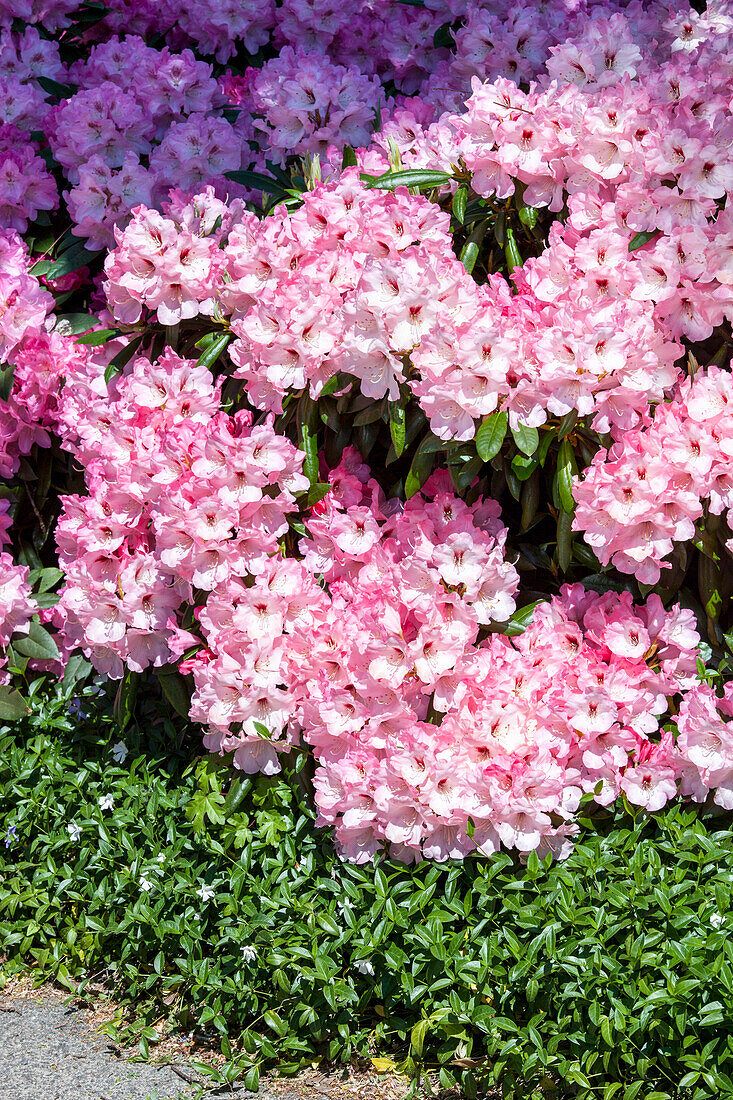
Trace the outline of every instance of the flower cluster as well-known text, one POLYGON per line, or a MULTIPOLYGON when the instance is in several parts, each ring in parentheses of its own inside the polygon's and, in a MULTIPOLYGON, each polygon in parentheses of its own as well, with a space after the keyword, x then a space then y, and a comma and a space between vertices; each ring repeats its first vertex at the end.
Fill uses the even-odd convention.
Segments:
POLYGON ((229 416, 220 411, 220 387, 207 369, 168 350, 154 363, 138 355, 108 396, 103 378, 105 362, 94 354, 68 373, 58 413, 65 444, 84 468, 88 495, 65 496, 57 533, 59 558, 66 582, 53 615, 69 649, 79 646, 101 671, 117 678, 126 666, 138 671, 150 664, 158 666, 172 659, 168 642, 176 633, 175 611, 198 590, 211 591, 233 578, 262 570, 287 529, 287 513, 298 509, 293 497, 309 485, 300 472, 302 456, 286 438, 274 434, 271 421, 256 426, 246 411, 229 416))
POLYGON ((77 345, 71 340, 57 333, 38 330, 25 336, 10 358, 13 368, 13 383, 7 401, 0 399, 0 477, 12 477, 17 473, 21 457, 30 454, 34 446, 49 447, 51 442, 50 433, 58 428, 58 401, 63 378, 70 374, 75 366, 83 357, 77 345))
MULTIPOLYGON (((592 415, 599 431, 635 426, 652 402, 659 402, 676 382, 679 345, 655 320, 654 303, 643 297, 650 261, 647 254, 627 260, 631 274, 615 292, 597 289, 620 254, 613 232, 600 229, 584 237, 571 227, 552 233, 552 247, 522 270, 514 295, 503 276, 491 276, 484 287, 477 286, 453 254, 447 214, 401 187, 392 193, 367 189, 349 169, 337 181, 316 186, 296 212, 275 214, 263 222, 233 206, 228 212, 229 233, 192 232, 175 218, 139 209, 106 262, 108 300, 118 321, 135 322, 146 305, 165 325, 200 314, 229 315, 237 339, 230 349, 237 376, 246 380, 249 399, 260 408, 280 411, 285 393, 308 386, 314 398, 337 371, 356 378, 365 397, 396 399, 410 362, 409 384, 440 438, 466 440, 474 436, 477 420, 501 407, 509 412, 513 423, 542 424, 550 414, 592 415), (626 294, 634 276, 641 290, 626 294)), ((199 194, 188 209, 214 201, 199 194)), ((628 255, 628 233, 621 260, 628 255)))
POLYGON ((195 684, 190 713, 211 752, 232 752, 238 769, 274 773, 294 746, 313 752, 318 823, 331 825, 345 858, 447 859, 507 848, 567 852, 583 798, 657 809, 677 795, 733 808, 733 689, 719 696, 700 678, 694 613, 669 604, 673 583, 639 604, 628 593, 558 585, 602 564, 654 586, 673 555, 681 575, 691 544, 724 553, 733 523, 733 381, 726 365, 733 308, 733 122, 733 4, 714 0, 703 13, 662 0, 428 0, 418 5, 376 0, 193 0, 181 13, 170 0, 111 0, 89 12, 66 0, 0 1, 0 479, 0 678, 11 633, 26 630, 34 609, 27 572, 4 551, 15 542, 10 516, 51 516, 63 580, 58 602, 41 616, 56 627, 63 658, 79 649, 109 678, 167 665, 195 684), (68 470, 35 500, 27 489, 36 451, 56 440, 68 454, 68 470), (441 170, 407 187, 369 177, 411 168, 441 170), (46 289, 34 274, 32 252, 62 260, 46 289), (573 483, 578 539, 569 535, 572 455, 590 465, 573 483), (501 411, 491 424, 511 433, 483 452, 482 420, 501 411), (420 461, 442 445, 450 471, 427 475, 420 461), (524 634, 512 616, 545 591, 524 634), (519 570, 533 568, 538 588, 521 590, 519 570), (69 246, 69 229, 102 259, 69 246), (79 344, 65 333, 96 330, 79 344))
POLYGON ((470 507, 454 495, 448 475, 435 475, 420 495, 403 506, 396 500, 387 501, 353 448, 348 448, 340 466, 329 473, 330 492, 307 522, 308 536, 301 542, 302 562, 273 560, 252 586, 235 583, 212 594, 200 616, 207 649, 192 660, 196 686, 191 715, 210 728, 206 743, 221 750, 235 749, 235 763, 248 771, 277 767, 276 749, 288 746, 299 727, 319 760, 334 760, 349 739, 377 746, 391 730, 406 729, 427 719, 432 699, 446 691, 446 679, 475 642, 482 627, 507 620, 514 610, 518 575, 504 557, 505 532, 496 503, 486 499, 470 507), (316 582, 326 582, 328 596, 316 582))
POLYGON ((285 47, 276 58, 268 62, 260 69, 250 70, 251 90, 251 109, 257 116, 253 125, 272 160, 283 165, 289 155, 326 154, 332 144, 362 146, 368 143, 381 90, 380 81, 362 74, 358 69, 332 64, 321 55, 285 47))
POLYGON ((733 716, 733 684, 726 685, 723 697, 719 699, 709 686, 701 684, 692 688, 682 701, 676 721, 676 746, 681 769, 681 793, 697 802, 705 802, 712 790, 714 803, 728 810, 733 809, 733 726, 730 721, 733 716))
POLYGON ((53 302, 50 293, 42 288, 37 278, 30 274, 31 265, 27 247, 15 231, 5 232, 0 229, 0 363, 5 362, 27 333, 43 326, 53 302))
POLYGON ((578 504, 574 523, 603 564, 611 562, 620 571, 634 574, 642 583, 653 584, 660 579, 660 569, 676 543, 690 541, 696 536, 695 524, 703 514, 705 504, 714 517, 733 507, 733 480, 730 473, 733 454, 733 378, 729 372, 712 367, 692 380, 687 379, 680 387, 673 402, 658 406, 652 419, 636 430, 625 433, 608 451, 598 451, 583 480, 575 484, 574 493, 578 504))
POLYGON ((11 125, 0 125, 0 225, 23 232, 40 211, 48 211, 56 208, 58 197, 55 182, 38 153, 38 146, 28 139, 28 135, 11 125))
POLYGON ((29 581, 29 569, 25 566, 15 564, 8 553, 0 552, 0 686, 9 682, 9 675, 3 671, 7 666, 8 659, 5 651, 14 634, 28 634, 30 621, 37 608, 36 604, 32 597, 29 581))
POLYGON ((187 663, 197 683, 191 715, 209 727, 205 742, 213 750, 235 752, 235 765, 247 771, 278 769, 277 755, 302 735, 319 762, 314 785, 321 823, 333 823, 344 856, 363 861, 387 844, 399 859, 460 857, 474 850, 490 854, 500 843, 523 850, 564 847, 583 793, 609 805, 622 791, 631 802, 655 810, 675 795, 684 760, 660 725, 671 699, 696 684, 696 633, 693 613, 676 607, 666 612, 658 596, 636 607, 628 593, 599 595, 576 584, 536 610, 532 626, 515 641, 497 633, 476 644, 482 631, 512 614, 518 577, 502 553, 506 534, 492 500, 469 506, 455 497, 446 474, 438 474, 406 506, 385 499, 354 451, 347 451, 341 466, 329 473, 330 493, 308 521, 302 563, 273 561, 251 586, 235 582, 211 595, 199 617, 206 646, 187 663))

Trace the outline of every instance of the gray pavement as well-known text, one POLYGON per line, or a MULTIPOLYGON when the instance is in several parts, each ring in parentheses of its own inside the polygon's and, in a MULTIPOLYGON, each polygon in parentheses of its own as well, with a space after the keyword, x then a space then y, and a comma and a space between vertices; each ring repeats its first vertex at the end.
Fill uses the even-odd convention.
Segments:
MULTIPOLYGON (((87 1011, 73 1005, 66 1005, 58 998, 5 997, 0 994, 0 1100, 188 1100, 201 1095, 201 1090, 185 1082, 170 1066, 128 1061, 116 1055, 109 1039, 90 1030, 87 1011)), ((226 1096, 252 1096, 242 1090, 226 1090, 226 1096)), ((181 1063, 180 1069, 190 1078, 196 1075, 181 1063)), ((268 1100, 261 1091, 259 1100, 268 1100)))

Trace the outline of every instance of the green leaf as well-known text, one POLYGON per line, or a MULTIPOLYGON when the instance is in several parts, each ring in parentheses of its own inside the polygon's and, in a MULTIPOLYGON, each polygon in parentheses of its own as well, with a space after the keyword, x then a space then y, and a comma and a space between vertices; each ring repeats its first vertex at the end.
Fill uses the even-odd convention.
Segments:
POLYGON ((42 660, 58 660, 60 656, 56 643, 50 633, 39 622, 31 621, 28 634, 14 636, 13 645, 16 651, 31 659, 42 660))
POLYGON ((534 455, 538 448, 539 444, 539 435, 537 427, 529 427, 519 423, 517 426, 511 428, 511 432, 517 447, 524 454, 528 456, 534 455))
POLYGON ((133 339, 119 352, 112 359, 105 370, 104 377, 105 383, 108 383, 114 376, 122 371, 124 367, 134 356, 142 343, 143 335, 141 334, 133 339))
POLYGON ((430 1019, 425 1018, 419 1021, 413 1026, 410 1036, 410 1040, 411 1052, 418 1058, 422 1058, 425 1037, 430 1027, 430 1019))
POLYGON ((508 414, 503 411, 497 411, 486 417, 481 424, 475 436, 475 442, 477 453, 484 462, 489 462, 500 450, 507 431, 508 423, 508 414))
POLYGON ((457 221, 462 225, 465 221, 468 193, 468 188, 464 185, 458 188, 453 197, 452 204, 452 211, 457 221))
POLYGON ((523 633, 531 623, 535 608, 544 601, 537 600, 517 610, 511 617, 503 628, 502 633, 509 636, 517 636, 523 633))
POLYGON ((70 656, 66 664, 62 681, 62 688, 68 692, 80 681, 86 678, 91 672, 93 667, 89 661, 81 654, 75 653, 70 656))
POLYGON ((251 1092, 257 1093, 259 1090, 259 1080, 260 1072, 258 1066, 254 1066, 245 1073, 243 1080, 243 1084, 245 1089, 251 1092))
POLYGON ((127 670, 120 682, 117 692, 114 705, 114 716, 121 731, 126 728, 133 716, 141 674, 127 670))
POLYGON ((572 562, 572 541, 573 537, 572 528, 573 515, 562 509, 558 512, 557 523, 557 547, 558 563, 562 572, 567 572, 572 562))
POLYGON ((224 332, 217 335, 207 348, 204 350, 197 361, 197 366, 209 368, 213 365, 223 352, 233 337, 233 333, 224 332))
POLYGON ((261 173, 244 170, 235 170, 224 173, 225 177, 246 187, 254 189, 280 197, 287 197, 289 192, 284 186, 274 179, 261 173))
MULTIPOLYGON (((436 437, 430 435, 420 443, 413 458, 409 471, 405 480, 405 495, 408 500, 417 493, 426 482, 432 471, 435 461, 436 441, 436 437)), ((442 444, 441 449, 446 445, 442 444)))
POLYGON ((317 403, 312 400, 306 392, 301 396, 298 406, 297 415, 299 442, 300 449, 305 452, 303 471, 308 478, 312 487, 319 483, 319 465, 317 435, 318 424, 319 420, 317 403))
POLYGON ((4 686, 0 685, 0 721, 7 722, 13 722, 19 720, 24 717, 29 713, 29 708, 25 701, 18 691, 8 686, 4 686))
POLYGON ((96 325, 99 324, 99 319, 93 316, 82 313, 72 313, 59 315, 56 322, 55 328, 60 329, 66 334, 78 335, 86 333, 96 325))
POLYGON ((39 593, 47 592, 51 589, 63 579, 64 575, 63 571, 56 567, 46 567, 30 571, 29 579, 34 592, 39 593))
POLYGON ((375 188, 393 190, 399 186, 405 186, 424 190, 443 186, 451 180, 452 176, 446 172, 426 169, 407 169, 394 172, 389 172, 377 177, 361 173, 361 179, 368 188, 375 188))
POLYGON ((11 364, 0 365, 0 400, 7 401, 10 396, 12 389, 14 380, 15 366, 11 364))
POLYGON ((517 477, 521 481, 527 481, 532 475, 534 471, 539 465, 539 461, 536 455, 531 457, 521 454, 514 456, 511 463, 511 467, 517 477))
POLYGON ((390 401, 388 405, 390 430, 392 441, 396 455, 400 458, 405 448, 406 436, 405 405, 401 402, 394 402, 390 401))
POLYGON ((107 328, 77 335, 76 342, 82 344, 94 347, 102 345, 121 335, 121 330, 107 328))
MULTIPOLYGON (((43 272, 47 280, 53 281, 91 264, 95 260, 102 255, 104 250, 89 251, 81 241, 68 249, 43 272)), ((31 274, 36 274, 36 265, 31 268, 31 274)))
POLYGON ((631 252, 636 250, 644 245, 656 237, 660 235, 660 231, 656 230, 651 231, 644 231, 636 233, 629 242, 628 250, 631 252))
POLYGON ((517 205, 519 218, 521 223, 528 228, 532 229, 536 226, 538 218, 538 211, 536 208, 527 206, 522 202, 518 200, 517 205))
POLYGON ((482 459, 477 455, 467 459, 462 459, 458 461, 449 461, 449 470, 453 484, 459 494, 463 494, 467 488, 471 485, 478 475, 483 465, 482 459))
POLYGON ((312 485, 307 494, 306 501, 308 507, 312 507, 326 496, 332 486, 327 482, 318 482, 312 485))
POLYGON ((342 156, 342 170, 352 166, 357 166, 357 160, 355 151, 353 147, 345 144, 342 156))
POLYGON ((43 75, 35 77, 37 82, 45 92, 52 96, 61 100, 65 100, 72 97, 78 90, 78 86, 59 82, 43 75))
POLYGON ((511 224, 507 221, 505 232, 506 236, 505 253, 506 261, 509 275, 517 268, 523 266, 523 261, 516 242, 511 224))
POLYGON ((157 670, 157 674, 163 694, 176 712, 185 719, 188 719, 190 710, 190 692, 185 679, 176 669, 163 667, 157 670))
POLYGON ((273 1010, 266 1010, 263 1017, 266 1024, 281 1038, 287 1034, 288 1030, 287 1026, 278 1013, 273 1010))
POLYGON ((569 440, 564 437, 559 448, 557 470, 557 483, 559 498, 563 511, 572 515, 575 508, 575 503, 573 495, 573 480, 577 473, 577 465, 574 450, 569 440))
POLYGON ((479 253, 479 241, 469 238, 463 247, 460 254, 460 259, 466 271, 471 274, 475 266, 479 253))

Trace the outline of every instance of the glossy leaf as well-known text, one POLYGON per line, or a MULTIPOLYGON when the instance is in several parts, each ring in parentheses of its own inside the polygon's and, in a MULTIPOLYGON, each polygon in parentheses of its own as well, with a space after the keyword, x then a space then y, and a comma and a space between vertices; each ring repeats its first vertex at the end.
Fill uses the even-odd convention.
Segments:
POLYGON ((503 411, 498 411, 486 417, 482 422, 475 436, 475 442, 477 453, 484 462, 489 462, 500 450, 506 434, 508 425, 508 414, 503 411))

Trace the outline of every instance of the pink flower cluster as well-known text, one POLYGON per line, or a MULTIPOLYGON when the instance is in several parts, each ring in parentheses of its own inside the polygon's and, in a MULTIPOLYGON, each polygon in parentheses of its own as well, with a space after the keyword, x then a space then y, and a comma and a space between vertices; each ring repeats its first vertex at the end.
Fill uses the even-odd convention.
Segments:
MULTIPOLYGON (((506 534, 492 500, 469 506, 455 497, 446 474, 434 475, 421 494, 404 505, 385 499, 354 451, 348 449, 340 466, 329 474, 331 491, 308 521, 302 562, 272 560, 252 585, 236 581, 212 594, 198 617, 206 646, 187 662, 196 682, 191 716, 209 727, 205 742, 212 751, 234 751, 235 765, 247 771, 277 771, 277 755, 303 736, 319 762, 315 783, 321 824, 333 824, 344 857, 364 861, 386 845, 395 858, 454 858, 475 850, 488 855, 503 844, 525 850, 566 847, 581 796, 589 793, 606 806, 622 793, 635 804, 656 810, 677 794, 677 779, 689 772, 686 741, 678 751, 671 734, 659 728, 673 698, 696 686, 696 633, 693 613, 676 607, 666 612, 658 596, 636 607, 628 593, 599 595, 576 584, 536 610, 531 628, 514 641, 497 633, 476 644, 482 631, 512 614, 518 577, 503 555, 506 534)), ((710 776, 698 779, 698 793, 710 776)))
POLYGON ((733 507, 733 378, 729 372, 713 367, 682 383, 673 401, 658 406, 653 418, 634 431, 627 432, 607 451, 599 450, 583 479, 573 487, 577 505, 574 523, 603 564, 611 563, 623 573, 633 573, 641 583, 656 584, 675 543, 691 541, 696 535, 696 521, 702 517, 705 503, 709 512, 717 516, 733 507))
POLYGON ((519 575, 503 556, 506 530, 498 519, 499 506, 488 500, 469 506, 454 495, 448 475, 434 476, 422 493, 403 506, 396 500, 387 501, 353 448, 348 448, 340 465, 328 475, 331 491, 307 521, 308 537, 301 542, 302 561, 272 560, 251 586, 237 581, 211 595, 199 617, 207 648, 191 661, 196 684, 191 715, 208 726, 207 745, 224 751, 234 749, 236 765, 248 771, 277 770, 277 751, 290 745, 298 728, 321 760, 333 759, 346 738, 357 737, 361 743, 379 745, 390 730, 406 729, 427 718, 432 700, 444 694, 453 669, 474 644, 482 627, 507 620, 513 611, 519 575))
POLYGON ((39 330, 27 335, 9 358, 14 370, 12 387, 7 401, 0 399, 0 477, 12 477, 17 473, 21 457, 29 455, 34 446, 47 447, 51 445, 51 433, 58 428, 58 401, 63 378, 68 375, 82 356, 74 341, 57 333, 39 330))
MULTIPOLYGON (((314 398, 337 371, 356 378, 365 397, 395 399, 406 380, 430 419, 432 430, 443 439, 471 440, 481 417, 503 407, 514 423, 537 424, 572 410, 595 417, 599 431, 631 426, 678 381, 674 362, 681 349, 655 321, 654 305, 642 296, 597 287, 619 256, 618 243, 608 229, 584 239, 572 228, 552 234, 552 247, 538 260, 527 264, 514 295, 501 275, 490 277, 486 286, 477 287, 453 253, 447 213, 400 187, 393 193, 365 188, 353 169, 305 194, 302 207, 290 215, 284 209, 261 221, 234 205, 215 208, 228 216, 215 233, 183 226, 188 211, 217 202, 213 195, 199 195, 175 217, 139 208, 106 261, 106 293, 116 320, 134 324, 145 305, 166 325, 200 314, 229 317, 236 339, 230 350, 236 376, 246 380, 248 398, 258 407, 280 412, 285 393, 308 386, 314 398)), ((644 258, 627 261, 635 273, 646 262, 644 258)), ((628 255, 628 233, 621 260, 628 255)))
POLYGON ((8 684, 10 675, 3 671, 7 666, 8 659, 5 651, 14 634, 28 634, 31 617, 37 610, 37 606, 32 597, 29 579, 29 569, 25 566, 15 564, 8 553, 0 551, 0 685, 8 684))
MULTIPOLYGON (((524 635, 503 634, 523 594, 498 504, 473 488, 462 501, 443 470, 406 502, 390 499, 351 446, 330 472, 328 494, 308 511, 303 456, 274 418, 333 382, 373 403, 412 397, 441 441, 471 441, 484 417, 503 409, 513 429, 576 413, 606 444, 574 487, 577 527, 602 563, 654 585, 673 550, 733 508, 733 383, 730 370, 682 358, 693 343, 703 363, 721 364, 727 323, 733 319, 733 121, 733 4, 714 0, 703 14, 667 0, 428 0, 418 6, 382 0, 206 0, 179 9, 169 0, 111 0, 84 31, 77 61, 67 66, 71 3, 0 0, 0 226, 0 358, 13 382, 0 406, 0 479, 26 475, 26 459, 56 436, 85 477, 84 492, 64 495, 56 535, 64 585, 50 617, 66 656, 78 648, 108 677, 170 664, 194 678, 191 718, 205 726, 205 745, 247 772, 275 772, 294 745, 313 750, 319 823, 333 826, 343 856, 363 862, 382 849, 405 861, 516 849, 567 852, 583 797, 659 809, 677 795, 733 808, 733 687, 719 699, 697 674, 698 637, 692 611, 571 585, 538 606, 524 635), (103 302, 87 298, 103 326, 166 325, 169 348, 148 328, 134 358, 107 383, 106 370, 133 333, 91 349, 64 336, 17 231, 45 236, 58 195, 48 162, 65 178, 64 209, 90 249, 105 250, 103 302), (244 168, 287 174, 304 157, 305 195, 264 215, 229 175, 244 168), (440 168, 452 177, 433 202, 403 187, 386 192, 359 177, 401 168, 440 168), (454 195, 469 187, 467 232, 487 230, 473 277, 457 256, 464 239, 454 195), (230 340, 214 371, 187 357, 197 337, 212 329, 230 340), (503 248, 502 222, 515 230, 524 263, 503 248), (357 166, 341 170, 344 146, 355 146, 357 166)), ((0 683, 8 641, 34 614, 27 570, 0 554, 0 683)), ((0 548, 10 543, 10 504, 0 499, 0 548)), ((89 271, 52 286, 58 298, 81 289, 89 271)))
POLYGON ((585 792, 607 805, 622 793, 633 803, 657 810, 678 792, 672 735, 658 731, 670 698, 694 681, 696 635, 692 613, 678 609, 666 613, 656 596, 645 606, 633 606, 630 597, 600 596, 576 584, 536 610, 532 626, 516 640, 497 634, 470 651, 443 680, 433 698, 434 718, 410 723, 381 722, 380 737, 366 737, 347 727, 340 743, 321 756, 315 782, 321 821, 335 823, 337 839, 346 858, 365 861, 388 842, 391 856, 405 860, 461 858, 471 851, 489 855, 501 845, 524 850, 567 852, 579 801, 585 792))
POLYGON ((683 698, 676 721, 676 745, 681 776, 680 792, 698 803, 706 801, 712 790, 714 803, 728 810, 733 809, 733 724, 729 721, 733 716, 733 683, 725 686, 723 697, 719 699, 707 684, 695 685, 683 698))
POLYGON ((155 364, 139 355, 108 393, 103 378, 105 358, 93 354, 67 374, 59 414, 65 444, 84 468, 88 495, 65 497, 56 537, 65 583, 53 622, 62 627, 67 648, 80 647, 99 669, 116 679, 127 666, 136 670, 170 661, 169 640, 176 635, 175 612, 185 600, 193 601, 197 590, 211 591, 237 577, 262 570, 288 529, 287 514, 298 509, 294 497, 309 486, 301 472, 302 456, 286 438, 274 435, 271 420, 255 426, 248 412, 229 416, 219 410, 220 388, 208 370, 167 350, 155 364))
MULTIPOLYGON (((105 261, 105 293, 114 318, 130 325, 140 318, 143 306, 155 312, 160 323, 171 325, 200 314, 213 315, 217 310, 216 294, 226 276, 226 258, 222 247, 228 232, 240 224, 250 239, 260 224, 254 215, 247 213, 239 199, 227 206, 216 198, 210 187, 187 203, 178 196, 164 206, 165 214, 143 207, 136 208, 130 225, 122 232, 116 230, 118 247, 109 253, 105 261)), ((272 225, 269 221, 262 224, 266 228, 272 225)))
POLYGON ((15 231, 0 231, 0 363, 5 362, 27 332, 41 328, 53 303, 51 295, 42 288, 37 278, 30 274, 30 261, 27 247, 15 231))

